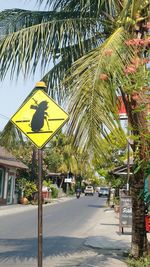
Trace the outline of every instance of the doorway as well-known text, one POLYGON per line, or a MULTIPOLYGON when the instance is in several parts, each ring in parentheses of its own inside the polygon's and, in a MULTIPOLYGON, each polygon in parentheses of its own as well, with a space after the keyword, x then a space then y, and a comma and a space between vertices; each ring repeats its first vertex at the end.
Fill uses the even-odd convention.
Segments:
POLYGON ((10 175, 8 176, 8 180, 7 195, 7 204, 12 204, 13 202, 13 198, 14 184, 14 176, 10 175))

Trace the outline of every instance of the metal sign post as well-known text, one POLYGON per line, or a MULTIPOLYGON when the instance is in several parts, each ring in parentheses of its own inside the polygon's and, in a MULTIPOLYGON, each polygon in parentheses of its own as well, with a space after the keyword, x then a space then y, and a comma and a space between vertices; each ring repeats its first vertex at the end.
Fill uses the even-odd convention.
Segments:
POLYGON ((38 174, 39 178, 38 183, 38 267, 42 267, 42 263, 43 253, 42 254, 43 248, 42 250, 43 244, 43 232, 42 234, 43 225, 42 227, 43 221, 43 215, 42 198, 42 150, 40 149, 38 149, 38 174))
POLYGON ((42 149, 52 137, 56 134, 58 130, 62 128, 64 124, 68 121, 68 114, 51 98, 49 96, 45 91, 46 85, 43 81, 37 83, 35 89, 23 103, 16 113, 12 116, 11 121, 17 128, 25 134, 38 149, 38 173, 39 177, 38 186, 38 267, 42 267, 43 250, 42 245, 43 241, 42 232, 43 227, 42 225, 43 221, 42 202, 42 149))

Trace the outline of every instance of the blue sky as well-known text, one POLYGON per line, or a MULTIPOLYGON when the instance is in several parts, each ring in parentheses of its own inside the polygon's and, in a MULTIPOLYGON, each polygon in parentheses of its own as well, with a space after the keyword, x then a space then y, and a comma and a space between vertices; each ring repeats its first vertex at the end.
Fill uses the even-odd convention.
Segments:
MULTIPOLYGON (((24 77, 20 75, 17 81, 15 76, 13 80, 10 80, 10 75, 8 74, 4 80, 0 82, 0 131, 2 131, 5 126, 10 118, 15 113, 22 103, 27 96, 34 87, 36 82, 40 80, 42 77, 42 75, 39 68, 35 74, 33 78, 33 76, 29 77, 25 80, 24 77)), ((4 10, 5 9, 20 8, 25 9, 37 10, 39 9, 36 3, 37 0, 0 0, 0 11, 4 10)), ((44 11, 44 5, 43 8, 41 7, 44 11)))

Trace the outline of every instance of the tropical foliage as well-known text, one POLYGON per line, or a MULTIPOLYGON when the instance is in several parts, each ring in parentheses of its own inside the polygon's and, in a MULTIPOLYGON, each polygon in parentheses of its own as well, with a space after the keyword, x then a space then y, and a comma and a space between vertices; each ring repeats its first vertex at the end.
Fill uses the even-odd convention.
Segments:
MULTIPOLYGON (((75 176, 77 180, 81 178, 81 180, 86 179, 84 180, 94 179, 94 174, 93 165, 89 164, 90 160, 87 154, 80 154, 71 146, 70 139, 68 136, 60 132, 48 143, 46 147, 43 151, 43 177, 48 178, 50 175, 50 173, 56 173, 61 172, 65 178, 67 174, 70 173, 75 176)), ((37 150, 31 143, 31 142, 26 140, 24 143, 18 141, 13 147, 9 147, 9 149, 13 154, 16 158, 25 163, 29 167, 28 171, 24 170, 18 170, 18 177, 23 177, 31 181, 37 182, 38 174, 38 155, 37 150)))
POLYGON ((24 178, 20 177, 22 178, 17 178, 16 183, 16 188, 18 192, 18 194, 22 197, 31 198, 33 193, 37 191, 37 187, 35 183, 32 181, 30 181, 25 178, 24 178))
POLYGON ((127 143, 125 133, 123 136, 122 134, 122 138, 121 143, 119 138, 119 140, 115 137, 113 133, 112 133, 107 136, 108 137, 110 141, 109 140, 110 144, 105 138, 103 141, 103 153, 98 156, 100 157, 95 157, 95 159, 93 162, 94 165, 96 170, 101 170, 102 167, 108 170, 108 171, 116 167, 117 166, 124 164, 124 161, 127 157, 127 143))
POLYGON ((44 186, 48 187, 51 191, 51 197, 53 198, 57 198, 58 196, 58 188, 57 188, 51 183, 53 182, 49 180, 51 179, 47 180, 43 180, 43 186, 44 186))

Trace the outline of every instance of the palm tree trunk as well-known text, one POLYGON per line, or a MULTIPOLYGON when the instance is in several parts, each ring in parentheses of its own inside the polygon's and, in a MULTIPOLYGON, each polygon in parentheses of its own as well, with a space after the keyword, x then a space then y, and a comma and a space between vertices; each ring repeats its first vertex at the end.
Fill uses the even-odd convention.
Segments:
POLYGON ((139 172, 134 175, 132 182, 131 190, 132 202, 133 215, 132 222, 132 237, 131 250, 131 254, 136 258, 141 257, 146 253, 148 253, 148 242, 146 233, 145 222, 145 206, 143 194, 141 197, 141 192, 143 192, 144 184, 144 173, 141 169, 139 172))
MULTIPOLYGON (((133 129, 133 135, 138 137, 138 141, 134 141, 133 152, 136 153, 134 165, 139 171, 135 172, 131 182, 131 187, 132 205, 133 211, 132 232, 132 237, 131 254, 136 258, 143 256, 144 254, 148 254, 148 242, 146 233, 145 222, 145 214, 144 191, 145 168, 145 166, 149 159, 149 155, 150 145, 147 138, 146 138, 148 131, 146 116, 146 111, 139 112, 129 112, 130 116, 129 117, 129 122, 133 129)), ((133 108, 133 103, 131 103, 130 110, 133 108)))

